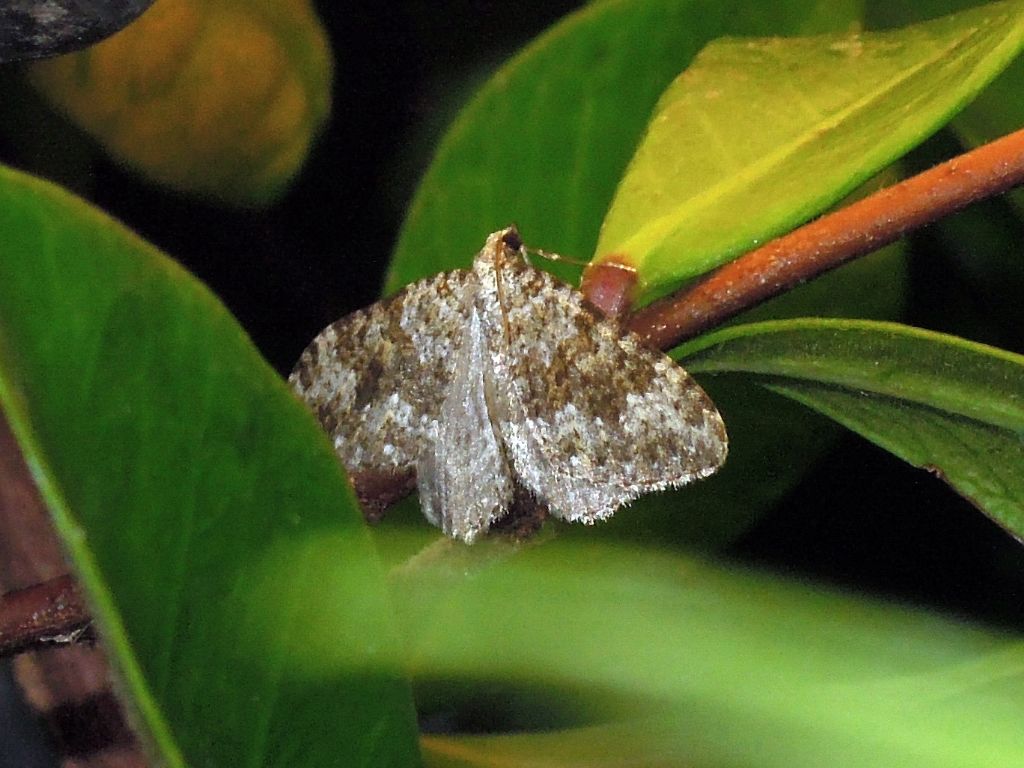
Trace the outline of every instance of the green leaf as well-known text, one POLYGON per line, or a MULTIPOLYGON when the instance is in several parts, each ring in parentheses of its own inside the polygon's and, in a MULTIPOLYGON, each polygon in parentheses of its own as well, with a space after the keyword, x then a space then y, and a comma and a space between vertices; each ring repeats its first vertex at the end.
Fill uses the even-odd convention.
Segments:
MULTIPOLYGON (((898 606, 880 605, 689 558, 617 546, 552 539, 538 546, 515 547, 488 540, 469 549, 443 540, 402 561, 393 571, 396 602, 408 638, 410 667, 424 696, 445 681, 462 680, 471 693, 445 699, 445 710, 479 709, 482 690, 504 707, 528 697, 540 718, 570 697, 604 702, 604 713, 545 732, 521 733, 517 723, 503 722, 505 734, 425 737, 427 763, 436 766, 764 766, 985 766, 1013 764, 1024 747, 1018 716, 1024 701, 1024 649, 1020 642, 898 606)), ((389 536, 377 537, 382 547, 408 551, 408 545, 389 536)))
POLYGON ((706 42, 723 34, 805 34, 846 28, 860 16, 861 0, 787 0, 759 6, 746 0, 630 0, 608 0, 586 6, 545 33, 497 72, 466 107, 446 134, 409 210, 390 269, 386 290, 390 293, 409 281, 453 267, 467 265, 487 234, 515 222, 530 245, 581 258, 593 252, 603 215, 660 93, 706 42))
POLYGON ((597 261, 614 255, 637 268, 641 297, 658 293, 721 264, 817 214, 942 126, 1012 60, 1024 44, 1024 3, 1002 2, 896 31, 822 36, 803 39, 720 40, 709 45, 663 95, 647 134, 630 165, 606 219, 597 248, 597 261))
MULTIPOLYGON (((1019 97, 1024 81, 1024 59, 1018 56, 1005 70, 982 91, 951 123, 952 130, 969 146, 977 146, 1024 127, 1024 103, 1019 97)), ((911 4, 870 1, 867 3, 869 19, 875 24, 890 26, 953 12, 977 4, 977 0, 916 0, 911 4)), ((1024 194, 1019 191, 1009 192, 1008 197, 1015 205, 1019 214, 1024 214, 1024 194)))
POLYGON ((738 372, 756 376, 764 385, 821 412, 914 465, 929 468, 1018 538, 1024 538, 1024 357, 958 338, 894 324, 817 319, 743 325, 711 334, 683 348, 689 370, 707 373, 738 372))
POLYGON ((209 291, 174 263, 99 212, 57 188, 7 169, 0 169, 0 403, 21 445, 84 587, 106 648, 121 677, 121 689, 160 765, 268 766, 405 765, 416 762, 415 726, 409 690, 400 669, 380 565, 331 447, 314 420, 260 356, 236 322, 209 291))

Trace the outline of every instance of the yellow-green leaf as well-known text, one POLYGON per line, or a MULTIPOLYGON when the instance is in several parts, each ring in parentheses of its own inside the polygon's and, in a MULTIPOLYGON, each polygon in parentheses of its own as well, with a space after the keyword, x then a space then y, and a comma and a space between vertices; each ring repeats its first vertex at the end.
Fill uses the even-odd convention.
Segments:
POLYGON ((516 222, 529 245, 582 259, 594 249, 601 220, 661 92, 707 42, 722 35, 808 34, 845 29, 861 14, 861 0, 780 0, 766 5, 743 0, 627 0, 593 2, 559 22, 512 58, 483 86, 448 129, 410 207, 390 267, 386 290, 391 293, 406 282, 446 269, 467 265, 488 232, 516 222))
POLYGON ((610 208, 597 248, 597 261, 616 255, 637 267, 642 295, 650 296, 718 265, 817 214, 944 124, 1011 61, 1024 43, 1024 4, 1018 1, 990 5, 900 30, 874 33, 830 35, 801 39, 724 39, 710 44, 666 91, 610 208))

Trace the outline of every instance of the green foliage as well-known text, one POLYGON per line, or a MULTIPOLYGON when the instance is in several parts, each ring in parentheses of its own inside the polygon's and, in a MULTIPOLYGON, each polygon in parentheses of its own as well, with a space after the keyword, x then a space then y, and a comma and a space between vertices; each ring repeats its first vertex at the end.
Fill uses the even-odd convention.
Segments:
POLYGON ((408 282, 450 268, 467 265, 486 234, 515 222, 532 245, 582 259, 594 251, 603 215, 661 93, 708 42, 722 35, 795 35, 847 29, 861 14, 860 0, 791 0, 766 5, 737 0, 645 0, 641 2, 607 0, 586 6, 545 33, 497 72, 459 115, 442 142, 408 212, 392 262, 386 289, 389 293, 408 282))
POLYGON ((395 655, 396 643, 378 562, 332 449, 320 429, 268 366, 221 303, 190 275, 110 219, 57 188, 4 168, 0 183, 0 398, 90 599, 102 636, 157 757, 167 765, 335 766, 339 760, 352 765, 406 765, 416 755, 411 700, 395 655), (324 558, 347 565, 328 579, 318 574, 324 558))
MULTIPOLYGON (((487 689, 521 715, 508 728, 555 718, 562 729, 540 734, 424 738, 424 755, 432 765, 1010 765, 1021 752, 1021 651, 1017 641, 897 607, 882 607, 653 548, 652 544, 726 541, 795 483, 829 438, 807 405, 917 465, 930 466, 1012 532, 1022 531, 1024 386, 1019 356, 894 324, 814 319, 732 326, 682 349, 726 416, 733 447, 726 471, 696 488, 642 502, 604 527, 547 534, 522 548, 497 539, 469 547, 391 525, 367 535, 328 442, 215 297, 185 271, 106 217, 52 186, 3 169, 0 191, 0 397, 90 599, 103 637, 155 757, 167 765, 404 765, 418 762, 410 680, 421 708, 468 707, 487 689), (607 542, 627 535, 643 540, 643 550, 607 542), (683 504, 695 513, 679 532, 683 504)), ((1006 65, 1020 46, 1024 3, 997 4, 888 36, 715 44, 660 102, 672 115, 652 130, 617 199, 604 237, 610 250, 630 241, 648 287, 659 287, 729 258, 741 247, 820 211, 945 121, 1006 65), (749 115, 676 110, 709 93, 749 115), (863 83, 850 61, 870 61, 863 83), (665 209, 646 199, 661 189, 665 209)), ((661 92, 709 40, 721 35, 843 31, 860 16, 859 3, 790 0, 774 4, 615 0, 587 7, 544 35, 497 74, 458 118, 417 193, 392 264, 391 286, 468 260, 486 233, 516 219, 532 244, 574 255, 594 252, 604 211, 661 92)), ((903 277, 900 253, 890 250, 757 310, 761 320, 798 315, 892 317, 899 309, 903 277)))
POLYGON ((647 133, 634 156, 604 222, 597 250, 598 261, 613 253, 636 267, 642 295, 665 292, 666 288, 703 273, 810 218, 886 166, 940 127, 1010 62, 1024 44, 1024 19, 1019 2, 987 6, 899 31, 821 36, 801 40, 759 39, 725 39, 709 44, 661 98, 647 133))
POLYGON ((910 463, 934 471, 1018 538, 1024 538, 1024 474, 1021 470, 1024 441, 1024 357, 961 339, 895 324, 815 319, 744 325, 706 336, 681 352, 693 372, 740 372, 860 433, 910 463))
MULTIPOLYGON (((895 606, 880 606, 696 559, 610 545, 554 540, 518 550, 492 540, 473 550, 440 540, 392 573, 414 677, 464 680, 470 691, 491 690, 498 701, 513 701, 538 680, 546 684, 549 698, 533 699, 532 707, 557 712, 568 698, 602 703, 603 713, 585 725, 568 725, 554 732, 426 738, 423 745, 428 766, 700 766, 751 765, 773 767, 838 765, 991 766, 1014 762, 1024 746, 1017 719, 1024 700, 1020 684, 1024 653, 1021 642, 895 606)), ((409 546, 380 535, 385 551, 409 546)))
MULTIPOLYGON (((1024 60, 1018 57, 1001 72, 998 77, 952 120, 950 127, 969 146, 977 146, 1014 131, 1024 124, 1024 102, 1019 98, 1020 84, 1024 78, 1024 60)), ((936 17, 962 10, 972 4, 963 0, 918 0, 911 4, 872 1, 868 3, 867 18, 871 23, 889 26, 901 26, 923 17, 936 17)), ((1018 189, 1007 195, 1020 212, 1024 212, 1024 195, 1018 189)))

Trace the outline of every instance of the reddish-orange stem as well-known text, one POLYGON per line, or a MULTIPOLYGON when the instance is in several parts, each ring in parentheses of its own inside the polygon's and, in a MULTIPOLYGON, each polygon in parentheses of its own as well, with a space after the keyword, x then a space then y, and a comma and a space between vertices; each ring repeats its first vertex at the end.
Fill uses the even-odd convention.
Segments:
POLYGON ((667 349, 805 281, 892 242, 909 231, 924 226, 984 198, 1000 194, 1024 182, 1024 129, 978 148, 809 223, 787 235, 778 238, 724 266, 683 291, 660 300, 632 314, 627 325, 653 347, 667 349))

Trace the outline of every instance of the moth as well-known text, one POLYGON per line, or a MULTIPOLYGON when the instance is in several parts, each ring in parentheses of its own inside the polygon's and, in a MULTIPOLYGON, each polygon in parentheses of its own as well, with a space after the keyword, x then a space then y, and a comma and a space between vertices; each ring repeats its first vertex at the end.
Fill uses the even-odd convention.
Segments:
POLYGON ((611 516, 616 509, 644 493, 679 486, 714 473, 727 457, 727 433, 715 405, 690 375, 666 355, 644 346, 639 338, 589 304, 578 290, 529 264, 522 241, 513 227, 490 234, 469 270, 446 272, 412 284, 392 297, 355 312, 326 327, 305 349, 291 374, 289 383, 317 416, 367 506, 384 505, 416 486, 425 517, 449 536, 470 543, 529 499, 564 520, 590 524, 611 516))

